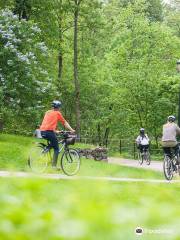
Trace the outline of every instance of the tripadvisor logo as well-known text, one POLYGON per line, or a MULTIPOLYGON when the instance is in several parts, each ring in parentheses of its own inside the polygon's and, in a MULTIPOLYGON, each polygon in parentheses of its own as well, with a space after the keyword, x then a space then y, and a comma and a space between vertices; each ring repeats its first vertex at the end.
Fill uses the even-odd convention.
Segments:
POLYGON ((138 227, 135 229, 135 233, 138 235, 142 235, 143 233, 143 229, 140 227, 138 227))

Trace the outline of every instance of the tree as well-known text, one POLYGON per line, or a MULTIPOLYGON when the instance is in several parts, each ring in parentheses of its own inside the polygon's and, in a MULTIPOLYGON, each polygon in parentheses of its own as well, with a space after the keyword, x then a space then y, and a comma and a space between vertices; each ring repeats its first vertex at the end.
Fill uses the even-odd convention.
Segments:
POLYGON ((179 1, 175 0, 172 0, 170 3, 165 5, 165 20, 166 24, 172 28, 175 32, 178 37, 180 37, 180 5, 179 1))
POLYGON ((150 0, 146 1, 148 6, 147 8, 147 12, 149 20, 155 22, 157 21, 162 22, 163 20, 163 7, 162 0, 150 0))
POLYGON ((129 5, 129 7, 124 10, 119 17, 119 21, 122 27, 120 27, 113 39, 112 44, 112 49, 108 55, 108 63, 111 67, 113 81, 116 82, 116 90, 119 94, 119 104, 125 108, 127 117, 125 123, 133 127, 129 129, 129 133, 134 134, 134 128, 144 127, 150 130, 151 128, 151 133, 157 136, 160 132, 159 126, 161 126, 166 115, 174 109, 175 102, 172 97, 173 93, 171 91, 171 97, 167 97, 165 92, 162 93, 162 83, 172 75, 173 60, 179 51, 178 47, 178 39, 172 35, 170 29, 157 23, 152 23, 147 19, 144 10, 144 15, 136 12, 137 6, 135 5, 129 5))
POLYGON ((33 109, 42 107, 43 105, 53 93, 53 84, 52 79, 50 76, 50 70, 48 73, 48 50, 45 44, 39 40, 40 30, 36 24, 23 20, 19 20, 19 17, 8 10, 0 11, 0 54, 1 58, 0 67, 0 87, 2 92, 1 96, 3 104, 3 108, 5 108, 4 114, 8 113, 12 116, 13 115, 20 118, 22 115, 25 121, 26 116, 29 116, 29 110, 33 115, 33 109), (47 99, 43 99, 44 94, 47 94, 47 99), (11 113, 12 108, 13 112, 11 113))
POLYGON ((19 16, 19 20, 23 19, 28 20, 30 16, 31 10, 32 5, 31 0, 15 0, 14 7, 14 14, 19 16))

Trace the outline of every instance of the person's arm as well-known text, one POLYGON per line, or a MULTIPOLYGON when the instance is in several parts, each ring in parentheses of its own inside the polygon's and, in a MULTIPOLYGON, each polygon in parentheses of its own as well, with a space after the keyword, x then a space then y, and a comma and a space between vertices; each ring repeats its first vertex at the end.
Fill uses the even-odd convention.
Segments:
POLYGON ((60 112, 58 112, 58 119, 66 129, 67 129, 73 133, 75 133, 75 130, 71 128, 71 126, 69 124, 64 118, 60 112))
POLYGON ((136 143, 139 144, 140 144, 140 136, 138 136, 136 140, 136 143))
POLYGON ((149 142, 150 140, 147 134, 146 133, 146 137, 149 142))
POLYGON ((75 130, 71 128, 71 127, 67 121, 65 121, 64 125, 66 129, 70 130, 72 133, 75 133, 75 130))
POLYGON ((177 135, 180 135, 180 129, 178 125, 176 125, 176 131, 177 135))

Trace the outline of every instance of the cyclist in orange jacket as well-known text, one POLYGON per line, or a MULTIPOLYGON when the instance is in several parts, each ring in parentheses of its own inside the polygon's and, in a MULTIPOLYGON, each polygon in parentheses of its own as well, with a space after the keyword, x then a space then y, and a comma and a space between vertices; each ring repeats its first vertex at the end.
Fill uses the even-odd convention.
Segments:
POLYGON ((56 167, 57 163, 58 156, 59 152, 59 148, 58 141, 56 134, 55 134, 58 122, 62 122, 61 123, 65 128, 69 130, 73 133, 75 132, 75 130, 71 128, 71 127, 67 121, 64 118, 59 110, 62 105, 63 104, 59 101, 55 100, 52 103, 52 109, 47 111, 45 114, 44 118, 40 127, 41 135, 44 138, 50 141, 50 146, 54 148, 54 152, 52 164, 53 167, 56 167))

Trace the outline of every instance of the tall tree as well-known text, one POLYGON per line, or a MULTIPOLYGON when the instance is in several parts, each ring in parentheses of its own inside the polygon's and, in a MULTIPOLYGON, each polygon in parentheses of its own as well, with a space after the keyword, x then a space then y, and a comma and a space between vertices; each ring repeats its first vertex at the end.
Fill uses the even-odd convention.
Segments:
POLYGON ((170 4, 166 4, 165 7, 165 23, 172 28, 178 37, 180 37, 180 2, 177 0, 173 0, 168 3, 170 4))
POLYGON ((32 4, 31 0, 15 0, 14 7, 14 14, 15 14, 19 16, 19 20, 23 19, 28 20, 30 17, 31 10, 32 6, 32 4))
POLYGON ((74 0, 74 75, 75 93, 75 102, 76 120, 76 125, 77 137, 80 138, 80 87, 78 77, 78 21, 80 6, 82 0, 74 0))

